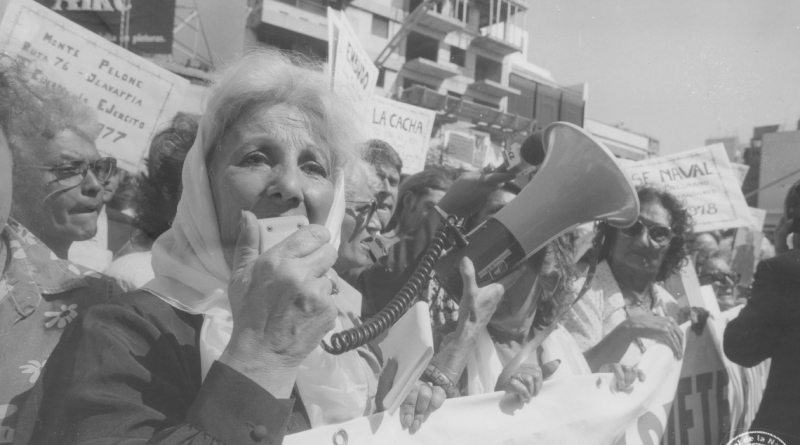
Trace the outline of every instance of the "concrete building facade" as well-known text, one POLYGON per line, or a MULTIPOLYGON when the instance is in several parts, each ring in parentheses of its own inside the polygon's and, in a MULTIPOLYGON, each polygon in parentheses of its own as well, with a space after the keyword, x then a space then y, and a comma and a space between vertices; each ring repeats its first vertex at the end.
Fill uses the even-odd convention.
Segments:
POLYGON ((341 3, 318 0, 263 0, 258 11, 253 13, 248 21, 247 44, 271 46, 321 58, 327 58, 327 6, 343 10, 368 54, 375 60, 394 39, 396 44, 380 68, 376 94, 437 111, 428 160, 432 163, 446 163, 463 168, 479 168, 480 164, 493 163, 499 159, 501 148, 512 143, 519 143, 531 132, 556 120, 566 120, 582 126, 586 98, 583 90, 558 85, 546 70, 527 62, 528 33, 524 30, 528 6, 526 0, 443 0, 437 3, 414 23, 409 25, 409 15, 425 0, 354 0, 341 3), (474 155, 472 160, 457 156, 454 144, 463 142, 465 138, 474 141, 474 155))

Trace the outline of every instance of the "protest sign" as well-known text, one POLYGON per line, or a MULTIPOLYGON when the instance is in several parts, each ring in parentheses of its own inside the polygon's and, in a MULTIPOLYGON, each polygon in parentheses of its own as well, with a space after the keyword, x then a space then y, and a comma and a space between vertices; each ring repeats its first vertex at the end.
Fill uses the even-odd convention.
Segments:
POLYGON ((612 375, 604 373, 560 378, 545 382, 539 394, 525 405, 512 396, 505 396, 502 392, 450 399, 438 410, 430 415, 419 431, 412 435, 401 427, 398 416, 381 413, 340 424, 315 429, 284 437, 284 445, 314 443, 347 443, 351 445, 390 444, 460 444, 464 445, 521 444, 620 444, 633 445, 658 443, 667 427, 667 418, 680 374, 681 364, 667 346, 655 343, 643 356, 638 366, 648 376, 644 382, 636 382, 629 391, 617 392, 611 389, 612 375))
POLYGON ((32 68, 34 79, 55 88, 63 88, 79 97, 95 111, 101 126, 101 132, 96 142, 100 154, 117 158, 119 167, 134 171, 142 167, 141 162, 152 135, 160 125, 174 116, 181 102, 187 81, 123 49, 36 3, 13 0, 9 5, 0 27, 0 48, 32 68))
POLYGON ((734 174, 737 178, 740 187, 743 185, 750 168, 750 166, 746 164, 742 164, 731 162, 731 166, 733 170, 734 174))
POLYGON ((378 70, 367 53, 362 47, 357 35, 344 14, 329 7, 327 11, 328 21, 328 40, 329 68, 331 79, 331 84, 334 89, 349 95, 353 95, 360 104, 365 106, 371 101, 378 77, 378 70))
POLYGON ((93 1, 47 0, 36 0, 36 1, 72 21, 114 43, 120 44, 127 39, 127 48, 135 53, 172 54, 173 34, 176 0, 145 0, 127 1, 115 0, 93 1), (127 33, 123 32, 127 27, 127 33))
POLYGON ((660 187, 670 192, 685 203, 694 220, 694 232, 701 232, 749 226, 752 224, 749 210, 722 143, 686 151, 667 156, 643 160, 623 167, 634 185, 652 185, 660 187))
POLYGON ((412 174, 422 171, 424 167, 435 116, 433 111, 377 96, 373 96, 372 101, 371 128, 370 138, 380 139, 390 144, 395 150, 403 161, 403 174, 412 174))
POLYGON ((732 258, 730 266, 732 272, 739 274, 740 278, 738 283, 740 286, 749 287, 752 283, 756 267, 760 257, 763 234, 750 228, 741 228, 737 230, 732 247, 732 258))
POLYGON ((763 231, 764 226, 766 219, 767 211, 759 208, 750 207, 751 217, 753 224, 753 230, 760 232, 763 231))

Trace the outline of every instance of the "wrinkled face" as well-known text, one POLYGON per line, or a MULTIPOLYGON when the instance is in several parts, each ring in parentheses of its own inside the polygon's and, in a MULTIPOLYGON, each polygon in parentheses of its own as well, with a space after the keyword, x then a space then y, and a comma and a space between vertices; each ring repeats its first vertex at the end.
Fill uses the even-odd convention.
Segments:
MULTIPOLYGON (((618 229, 615 241, 611 249, 610 254, 613 264, 628 267, 632 269, 650 273, 658 272, 670 244, 659 246, 651 240, 647 230, 642 230, 638 236, 632 237, 625 236, 618 229)), ((655 224, 670 227, 673 222, 667 210, 658 201, 642 204, 640 212, 639 219, 646 227, 655 224)))
POLYGON ((272 106, 262 105, 245 114, 228 129, 209 163, 209 178, 219 226, 221 240, 227 260, 231 264, 238 234, 242 210, 250 210, 259 219, 295 215, 305 215, 311 224, 324 224, 334 197, 334 186, 332 180, 330 154, 309 131, 310 126, 306 118, 296 108, 282 104, 272 106))
POLYGON ((732 272, 728 262, 721 258, 712 258, 706 262, 703 268, 703 272, 698 277, 699 281, 701 285, 712 285, 718 299, 727 296, 731 296, 737 281, 736 277, 732 272))
MULTIPOLYGON (((97 218, 103 203, 103 185, 90 169, 80 184, 73 186, 64 186, 59 183, 52 172, 42 169, 41 174, 45 195, 43 203, 33 203, 40 206, 34 213, 43 232, 37 235, 47 239, 59 239, 67 241, 81 241, 89 239, 95 235, 97 228, 97 218)), ((41 165, 48 168, 75 162, 92 162, 101 158, 93 142, 89 141, 70 130, 64 130, 49 141, 46 149, 46 153, 41 165)))
POLYGON ((404 205, 402 219, 406 230, 409 230, 415 226, 424 219, 425 215, 440 201, 445 194, 445 191, 441 190, 430 189, 428 192, 420 196, 416 196, 410 192, 406 192, 404 198, 404 205))
POLYGON ((361 184, 360 189, 355 195, 354 200, 347 203, 341 231, 341 241, 339 249, 339 255, 333 269, 338 272, 368 265, 373 262, 369 253, 369 247, 375 236, 382 228, 376 212, 372 212, 370 188, 365 184, 361 184))
POLYGON ((12 161, 10 149, 4 131, 0 128, 0 233, 5 228, 10 212, 12 200, 12 161))
POLYGON ((377 191, 374 196, 378 203, 377 212, 377 216, 383 229, 387 226, 396 207, 400 180, 400 173, 394 167, 384 164, 374 166, 378 177, 380 181, 378 185, 377 191))

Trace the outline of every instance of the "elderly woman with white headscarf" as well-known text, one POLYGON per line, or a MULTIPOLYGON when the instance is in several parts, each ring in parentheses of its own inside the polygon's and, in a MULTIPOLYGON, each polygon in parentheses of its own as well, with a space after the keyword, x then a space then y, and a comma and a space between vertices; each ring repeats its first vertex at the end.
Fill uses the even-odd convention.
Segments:
MULTIPOLYGON (((338 240, 345 204, 342 175, 358 154, 356 114, 342 97, 330 91, 318 67, 276 52, 259 52, 248 55, 224 72, 209 98, 196 139, 183 167, 183 191, 173 226, 153 245, 153 267, 157 277, 143 288, 86 313, 48 362, 33 405, 27 406, 20 421, 34 431, 30 443, 281 443, 282 435, 375 413, 380 400, 375 391, 383 367, 378 355, 366 346, 338 356, 324 353, 318 344, 331 330, 352 327, 360 314, 360 295, 332 272, 338 253, 330 240, 338 240), (311 223, 260 255, 258 220, 293 215, 305 215, 311 223)), ((443 390, 424 385, 414 388, 401 409, 401 422, 414 433, 426 415, 444 402, 443 390)))

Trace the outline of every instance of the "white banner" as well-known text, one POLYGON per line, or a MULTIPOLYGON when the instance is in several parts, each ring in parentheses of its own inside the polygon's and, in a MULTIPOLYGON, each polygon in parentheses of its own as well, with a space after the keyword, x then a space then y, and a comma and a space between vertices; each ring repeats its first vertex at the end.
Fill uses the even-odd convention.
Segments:
POLYGON ((417 433, 412 435, 402 429, 397 414, 393 416, 383 413, 284 437, 284 445, 318 443, 341 443, 343 437, 349 445, 424 444, 438 445, 453 444, 467 445, 516 444, 628 444, 658 444, 667 427, 667 418, 681 371, 681 362, 677 361, 669 348, 657 343, 645 353, 639 365, 647 377, 645 382, 636 382, 629 392, 613 392, 610 386, 612 378, 610 374, 597 374, 546 381, 540 393, 529 404, 521 404, 513 397, 495 393, 447 400, 442 408, 432 414, 417 433))
POLYGON ((388 143, 397 151, 403 162, 403 174, 412 174, 422 171, 424 167, 435 116, 433 111, 378 96, 373 96, 372 101, 371 131, 370 138, 380 139, 388 143))
POLYGON ((737 177, 732 169, 723 144, 714 145, 681 152, 672 155, 643 160, 623 167, 635 186, 650 184, 662 187, 684 201, 695 222, 694 232, 700 232, 752 226, 749 208, 741 191, 737 177))
POLYGON ((378 76, 378 70, 361 44, 355 32, 344 14, 329 7, 327 10, 329 34, 328 47, 329 61, 328 59, 332 87, 349 95, 355 95, 357 101, 366 106, 372 99, 378 76))
POLYGON ((96 142, 98 150, 104 155, 116 157, 120 167, 133 171, 143 168, 141 161, 149 146, 150 139, 161 123, 167 122, 175 115, 189 82, 114 44, 32 1, 11 0, 0 27, 0 48, 6 53, 13 55, 24 64, 34 67, 34 79, 47 84, 57 84, 84 100, 95 112, 101 125, 101 133, 96 142))

